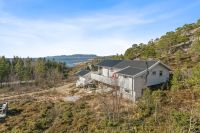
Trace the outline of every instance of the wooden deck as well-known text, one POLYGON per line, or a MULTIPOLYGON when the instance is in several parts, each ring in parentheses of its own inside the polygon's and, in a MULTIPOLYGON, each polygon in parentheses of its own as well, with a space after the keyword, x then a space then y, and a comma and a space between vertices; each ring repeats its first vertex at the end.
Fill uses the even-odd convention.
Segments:
POLYGON ((91 73, 91 77, 92 79, 106 84, 114 86, 118 86, 118 81, 116 78, 115 80, 109 77, 106 77, 102 75, 100 75, 96 73, 91 73))

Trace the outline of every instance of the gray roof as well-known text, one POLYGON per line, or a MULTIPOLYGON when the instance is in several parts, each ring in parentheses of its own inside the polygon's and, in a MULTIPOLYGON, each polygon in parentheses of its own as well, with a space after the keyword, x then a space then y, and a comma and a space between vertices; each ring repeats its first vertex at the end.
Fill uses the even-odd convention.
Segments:
POLYGON ((87 70, 82 70, 77 73, 76 74, 76 75, 81 76, 83 76, 89 73, 91 71, 87 70))
POLYGON ((126 68, 122 70, 117 72, 117 73, 125 75, 133 76, 145 70, 145 68, 143 69, 144 68, 139 69, 141 68, 134 68, 129 66, 129 67, 126 68))
POLYGON ((96 65, 98 66, 107 67, 117 68, 118 69, 123 69, 119 71, 117 73, 125 75, 133 76, 147 69, 147 67, 149 68, 157 62, 158 61, 152 60, 153 61, 139 60, 105 60, 100 63, 96 65))
POLYGON ((135 68, 147 68, 146 62, 148 65, 148 67, 150 67, 158 61, 151 60, 153 61, 138 60, 105 60, 96 65, 99 66, 106 67, 110 67, 122 69, 127 67, 129 66, 135 68))
POLYGON ((112 67, 121 62, 123 61, 121 60, 105 60, 97 64, 97 66, 108 67, 112 67))
POLYGON ((158 61, 155 61, 151 60, 153 61, 138 60, 122 60, 122 61, 112 67, 122 69, 127 67, 128 66, 135 68, 144 69, 146 69, 148 67, 149 68, 150 67, 158 61))
MULTIPOLYGON (((158 61, 153 60, 149 61, 143 60, 105 60, 100 63, 96 65, 98 66, 107 67, 118 68, 116 69, 121 69, 121 70, 117 72, 117 73, 125 75, 133 76, 145 70, 147 70, 147 68, 149 68, 158 62, 158 61)), ((165 65, 161 63, 165 67, 170 70, 170 68, 165 65)))

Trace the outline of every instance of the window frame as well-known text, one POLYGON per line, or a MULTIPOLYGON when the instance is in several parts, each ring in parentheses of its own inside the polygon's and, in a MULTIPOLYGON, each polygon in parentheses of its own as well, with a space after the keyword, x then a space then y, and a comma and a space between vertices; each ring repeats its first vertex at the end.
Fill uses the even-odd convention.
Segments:
POLYGON ((152 76, 156 76, 156 71, 152 71, 152 76))

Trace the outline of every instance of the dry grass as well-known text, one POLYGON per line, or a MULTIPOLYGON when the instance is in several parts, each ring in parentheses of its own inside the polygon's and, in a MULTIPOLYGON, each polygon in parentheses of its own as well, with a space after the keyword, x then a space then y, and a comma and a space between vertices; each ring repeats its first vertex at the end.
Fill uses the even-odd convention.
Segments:
MULTIPOLYGON (((191 109, 193 109, 193 113, 192 115, 195 119, 199 119, 200 115, 200 96, 195 92, 195 99, 193 99, 191 91, 189 89, 185 90, 180 90, 179 92, 165 91, 165 96, 161 97, 161 102, 159 102, 157 112, 157 123, 155 120, 155 106, 153 102, 153 107, 154 108, 150 108, 152 105, 144 103, 140 106, 142 99, 136 104, 124 99, 120 99, 120 101, 116 102, 116 97, 111 93, 99 94, 83 89, 77 89, 74 83, 70 82, 62 86, 54 88, 44 91, 40 91, 17 95, 17 97, 13 96, 8 99, 9 103, 9 115, 0 125, 0 132, 53 132, 115 132, 119 131, 124 132, 132 132, 136 131, 145 132, 153 132, 157 133, 164 132, 168 132, 172 131, 177 132, 182 128, 179 122, 175 122, 177 116, 181 121, 188 120, 186 116, 190 115, 191 109), (62 100, 68 96, 78 96, 81 98, 75 102, 65 102, 62 100), (148 115, 145 115, 147 110, 148 115), (149 109, 153 109, 148 112, 149 109)), ((183 132, 187 131, 187 126, 184 125, 186 129, 183 132)), ((2 103, 4 102, 1 98, 2 103)))

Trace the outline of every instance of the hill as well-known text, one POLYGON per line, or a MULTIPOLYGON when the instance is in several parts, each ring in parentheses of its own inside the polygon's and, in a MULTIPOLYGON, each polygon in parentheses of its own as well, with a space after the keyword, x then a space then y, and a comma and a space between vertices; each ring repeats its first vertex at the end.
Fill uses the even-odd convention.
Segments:
POLYGON ((142 43, 138 44, 134 44, 129 48, 127 49, 123 55, 117 55, 112 57, 115 59, 157 59, 161 60, 172 67, 174 69, 175 69, 179 66, 180 62, 185 65, 186 68, 190 68, 194 66, 195 64, 199 62, 200 44, 200 19, 195 23, 190 24, 186 24, 183 26, 178 28, 174 31, 167 32, 167 33, 159 38, 153 39, 152 39, 146 44, 142 43))

